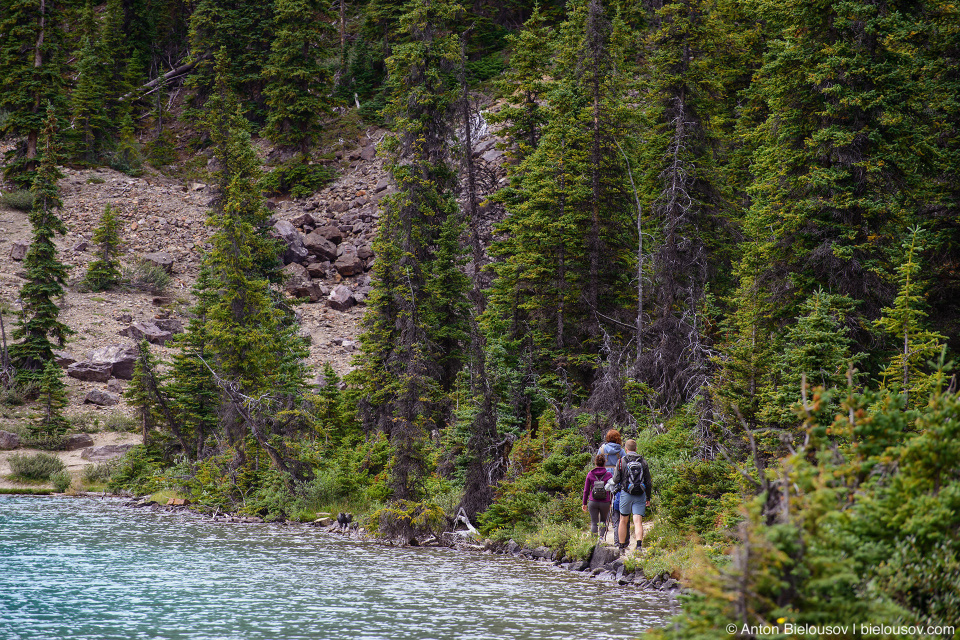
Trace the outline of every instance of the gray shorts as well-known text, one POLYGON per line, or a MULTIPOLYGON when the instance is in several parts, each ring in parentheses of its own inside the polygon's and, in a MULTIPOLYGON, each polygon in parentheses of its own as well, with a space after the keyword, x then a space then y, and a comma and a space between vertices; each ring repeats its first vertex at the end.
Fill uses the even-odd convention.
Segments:
POLYGON ((643 516, 645 514, 646 502, 647 499, 645 494, 637 495, 630 494, 625 491, 620 491, 618 510, 622 515, 630 515, 630 514, 643 516))

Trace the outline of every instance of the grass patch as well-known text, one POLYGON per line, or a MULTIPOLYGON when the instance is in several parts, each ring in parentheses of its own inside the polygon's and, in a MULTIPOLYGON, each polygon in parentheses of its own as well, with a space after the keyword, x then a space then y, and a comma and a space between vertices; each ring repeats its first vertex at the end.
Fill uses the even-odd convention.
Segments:
POLYGON ((50 495, 55 492, 51 489, 43 488, 0 488, 0 495, 50 495))
POLYGON ((155 501, 159 504, 164 505, 172 498, 182 498, 186 497, 176 490, 172 489, 163 489, 153 493, 149 496, 149 500, 155 501))
POLYGON ((96 176, 91 176, 93 177, 90 177, 86 180, 87 184, 102 184, 106 181, 104 179, 96 176))
POLYGON ((140 433, 141 426, 137 419, 119 412, 115 412, 107 416, 104 420, 104 430, 111 432, 140 433))
POLYGON ((170 284, 171 278, 164 268, 145 260, 139 260, 134 263, 123 268, 122 281, 127 288, 138 291, 145 291, 157 295, 163 293, 170 284))

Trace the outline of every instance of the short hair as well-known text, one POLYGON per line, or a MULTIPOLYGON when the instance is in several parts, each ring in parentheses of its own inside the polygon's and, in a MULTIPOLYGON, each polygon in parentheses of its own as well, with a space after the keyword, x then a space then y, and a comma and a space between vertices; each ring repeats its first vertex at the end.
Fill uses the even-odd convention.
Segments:
POLYGON ((637 448, 637 443, 634 439, 629 439, 625 442, 624 446, 625 450, 631 452, 636 452, 637 448))
POLYGON ((612 443, 622 444, 621 435, 619 431, 615 429, 610 429, 607 433, 605 439, 607 443, 612 443))
POLYGON ((606 460, 606 456, 602 453, 596 455, 594 460, 595 466, 600 467, 605 466, 606 460))

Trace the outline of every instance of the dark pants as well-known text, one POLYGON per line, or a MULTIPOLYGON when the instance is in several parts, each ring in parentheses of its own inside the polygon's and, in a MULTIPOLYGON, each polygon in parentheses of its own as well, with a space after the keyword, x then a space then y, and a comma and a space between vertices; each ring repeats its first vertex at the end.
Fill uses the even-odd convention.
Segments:
POLYGON ((607 502, 600 502, 588 500, 588 510, 591 520, 591 533, 597 534, 599 526, 605 526, 606 521, 611 509, 611 503, 607 502))

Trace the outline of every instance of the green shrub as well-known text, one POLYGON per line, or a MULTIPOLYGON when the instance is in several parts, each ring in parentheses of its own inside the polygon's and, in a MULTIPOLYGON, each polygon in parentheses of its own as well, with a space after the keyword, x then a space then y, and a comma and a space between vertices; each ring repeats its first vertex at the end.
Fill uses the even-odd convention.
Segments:
POLYGON ((134 418, 117 411, 107 416, 104 420, 103 426, 105 431, 117 432, 138 433, 141 431, 141 424, 134 418))
POLYGON ((28 480, 44 481, 50 479, 52 475, 66 470, 65 464, 58 458, 49 454, 40 453, 30 456, 23 454, 15 454, 8 460, 14 476, 28 480))
POLYGON ((25 212, 29 212, 32 208, 34 199, 33 193, 28 190, 19 190, 6 193, 0 194, 0 205, 10 208, 25 212))
POLYGON ((131 289, 149 292, 156 295, 164 292, 169 285, 171 278, 165 269, 154 263, 144 260, 137 260, 136 262, 123 268, 122 280, 125 285, 131 289))
POLYGON ((127 490, 140 495, 154 492, 167 487, 168 483, 161 470, 159 453, 141 445, 133 448, 121 459, 109 482, 110 489, 114 491, 127 490))
POLYGON ((449 524, 441 509, 433 504, 399 500, 372 513, 368 519, 367 526, 373 533, 382 537, 393 539, 398 538, 405 541, 430 535, 440 537, 449 524))
POLYGON ((72 477, 69 472, 64 470, 51 474, 50 479, 56 492, 61 493, 65 492, 70 486, 72 482, 72 477))
POLYGON ((565 522, 578 522, 582 520, 581 495, 588 462, 591 457, 584 437, 574 429, 556 434, 552 413, 548 412, 541 419, 536 440, 524 435, 511 452, 511 466, 519 471, 517 478, 504 480, 498 488, 494 504, 478 518, 480 529, 484 534, 499 539, 524 536, 529 531, 546 523, 561 524, 565 522))
POLYGON ((324 165, 310 164, 303 157, 298 157, 273 169, 262 178, 260 184, 262 190, 275 194, 283 194, 288 193, 294 197, 304 197, 316 192, 334 179, 336 172, 331 168, 324 165))
POLYGON ((86 465, 83 470, 81 477, 85 483, 90 485, 97 484, 108 484, 114 473, 119 469, 120 463, 120 458, 115 459, 106 461, 102 463, 86 465))

